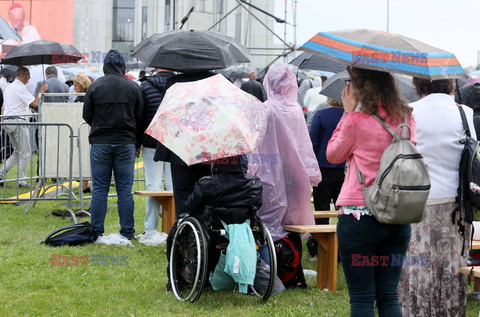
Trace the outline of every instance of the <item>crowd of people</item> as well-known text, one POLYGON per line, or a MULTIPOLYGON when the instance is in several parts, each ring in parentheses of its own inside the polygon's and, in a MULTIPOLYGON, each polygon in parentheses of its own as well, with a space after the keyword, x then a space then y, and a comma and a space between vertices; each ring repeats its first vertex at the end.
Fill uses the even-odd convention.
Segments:
MULTIPOLYGON (((217 176, 212 176, 212 164, 188 165, 165 146, 144 133, 158 109, 167 89, 176 83, 200 80, 215 75, 210 71, 178 74, 158 67, 151 76, 142 76, 140 85, 125 77, 125 61, 120 51, 111 49, 105 57, 103 68, 105 76, 95 80, 81 73, 72 80, 75 92, 87 94, 76 98, 74 102, 83 102, 83 118, 90 126, 90 161, 93 189, 90 213, 93 231, 99 236, 103 235, 110 184, 113 174, 117 193, 121 235, 128 239, 135 238, 133 187, 135 161, 142 152, 147 190, 173 190, 177 217, 199 212, 207 203, 239 207, 228 198, 233 194, 225 182, 245 186, 247 197, 254 190, 257 208, 257 214, 265 223, 275 242, 289 235, 283 228, 287 224, 315 224, 311 202, 312 186, 315 210, 330 210, 332 201, 338 212, 337 232, 340 258, 349 291, 351 316, 374 316, 375 306, 380 316, 464 316, 466 308, 466 276, 459 274, 459 267, 465 266, 468 247, 451 216, 457 206, 459 163, 463 145, 458 141, 464 129, 455 99, 455 82, 451 79, 432 80, 413 78, 413 84, 421 100, 410 104, 401 96, 391 73, 347 67, 349 76, 340 101, 319 95, 323 80, 319 77, 301 85, 286 63, 275 63, 269 67, 262 84, 257 80, 255 72, 251 72, 240 88, 264 102, 268 109, 268 118, 255 154, 276 154, 276 163, 267 164, 247 163, 232 168, 218 167, 217 176), (417 224, 392 225, 379 222, 366 206, 356 171, 363 173, 365 187, 370 186, 376 178, 382 154, 391 143, 392 137, 373 116, 378 116, 394 130, 402 123, 406 112, 411 134, 410 142, 416 145, 429 167, 431 187, 423 221, 417 224), (401 257, 426 257, 428 265, 393 265, 393 255, 401 257), (369 258, 388 256, 387 265, 357 266, 354 255, 369 258), (308 119, 302 111, 302 106, 308 109, 308 119)), ((4 122, 26 122, 31 107, 38 107, 38 94, 48 92, 68 93, 68 86, 59 81, 56 67, 46 67, 44 81, 38 82, 34 96, 26 88, 30 75, 28 68, 19 67, 14 81, 3 89, 4 102, 2 112, 4 122)), ((4 180, 8 171, 18 162, 20 179, 25 179, 31 151, 27 126, 6 126, 5 130, 15 151, 0 169, 0 181, 4 180)), ((161 208, 153 197, 147 197, 144 225, 146 235, 157 231, 161 208)), ((465 103, 478 111, 478 83, 471 83, 476 92, 465 92, 465 103)), ((471 132, 475 138, 474 110, 465 108, 471 132)), ((315 256, 315 240, 310 240, 307 244, 311 256, 315 256)), ((46 97, 44 101, 65 102, 65 97, 46 97)), ((234 195, 238 201, 248 200, 239 189, 234 195)), ((326 224, 329 220, 317 220, 317 224, 326 224)), ((84 183, 82 190, 89 188, 89 183, 84 183)), ((23 180, 18 186, 28 187, 23 180)))

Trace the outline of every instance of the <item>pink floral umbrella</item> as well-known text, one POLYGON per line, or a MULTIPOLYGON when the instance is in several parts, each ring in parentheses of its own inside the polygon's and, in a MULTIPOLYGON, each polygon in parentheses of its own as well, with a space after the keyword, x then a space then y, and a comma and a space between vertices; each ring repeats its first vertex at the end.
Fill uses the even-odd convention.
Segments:
POLYGON ((168 89, 153 119, 146 132, 164 145, 177 155, 188 165, 210 161, 215 159, 253 152, 265 130, 267 122, 267 107, 255 97, 243 91, 235 86, 220 74, 198 81, 182 83, 177 83, 168 89))

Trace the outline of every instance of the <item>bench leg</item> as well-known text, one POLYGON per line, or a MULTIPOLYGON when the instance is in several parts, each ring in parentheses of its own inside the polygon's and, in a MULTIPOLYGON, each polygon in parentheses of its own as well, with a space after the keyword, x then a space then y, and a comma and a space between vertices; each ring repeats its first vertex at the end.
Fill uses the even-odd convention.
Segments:
POLYGON ((155 196, 155 197, 157 201, 162 207, 162 232, 169 233, 170 229, 173 225, 176 220, 175 205, 174 198, 172 197, 159 197, 155 196))
POLYGON ((473 287, 475 292, 480 292, 480 278, 476 277, 474 277, 474 285, 473 287))
POLYGON ((311 233, 318 243, 317 270, 317 288, 322 289, 326 288, 331 291, 336 291, 337 281, 338 250, 338 243, 336 233, 311 233))

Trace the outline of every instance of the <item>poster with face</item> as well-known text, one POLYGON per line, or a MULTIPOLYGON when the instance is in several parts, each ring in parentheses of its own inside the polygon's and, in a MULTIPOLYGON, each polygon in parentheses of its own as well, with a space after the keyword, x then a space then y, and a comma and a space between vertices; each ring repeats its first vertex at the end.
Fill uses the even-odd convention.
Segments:
POLYGON ((28 0, 20 1, 0 0, 0 38, 1 44, 16 45, 32 42, 39 39, 55 41, 68 44, 73 44, 74 20, 74 0, 28 0))

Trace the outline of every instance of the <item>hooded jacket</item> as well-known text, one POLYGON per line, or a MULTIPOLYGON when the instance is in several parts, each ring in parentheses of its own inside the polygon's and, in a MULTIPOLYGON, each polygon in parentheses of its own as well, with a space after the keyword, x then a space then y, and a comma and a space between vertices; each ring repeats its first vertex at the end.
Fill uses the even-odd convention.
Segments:
POLYGON ((138 149, 141 145, 143 131, 141 127, 141 122, 143 111, 143 99, 140 88, 136 83, 131 80, 124 77, 126 67, 124 57, 119 50, 112 49, 107 54, 104 60, 104 64, 103 69, 105 76, 94 81, 88 88, 85 97, 83 109, 83 118, 91 127, 89 138, 90 144, 135 144, 138 149))
MULTIPOLYGON (((159 106, 162 101, 166 91, 167 80, 173 76, 174 76, 174 73, 169 71, 161 71, 153 76, 144 77, 140 86, 142 91, 144 102, 144 109, 142 121, 142 130, 145 131, 149 125, 156 113, 159 106)), ((154 138, 146 134, 143 134, 143 141, 142 143, 144 147, 152 148, 156 148, 157 142, 154 138)))
POLYGON ((313 112, 319 105, 324 104, 323 108, 322 109, 326 108, 328 106, 327 101, 327 97, 323 95, 319 94, 322 89, 322 80, 320 77, 316 77, 313 82, 313 87, 309 89, 306 91, 303 104, 304 104, 304 106, 308 108, 308 111, 313 112))
POLYGON ((238 208, 249 208, 258 209, 262 203, 262 184, 259 178, 247 173, 247 160, 245 156, 234 157, 217 160, 213 166, 214 175, 200 178, 196 184, 193 192, 186 201, 185 206, 191 213, 202 212, 206 205, 213 207, 238 208))
POLYGON ((257 147, 253 156, 258 157, 268 155, 276 159, 267 163, 250 160, 249 165, 249 172, 261 179, 263 188, 263 203, 257 214, 264 222, 271 234, 274 242, 286 236, 287 232, 283 230, 283 225, 314 224, 311 201, 311 186, 316 186, 322 179, 317 160, 314 153, 301 108, 297 102, 297 96, 298 90, 295 76, 285 63, 274 63, 268 70, 263 82, 268 98, 264 104, 269 108, 267 128, 257 147))

